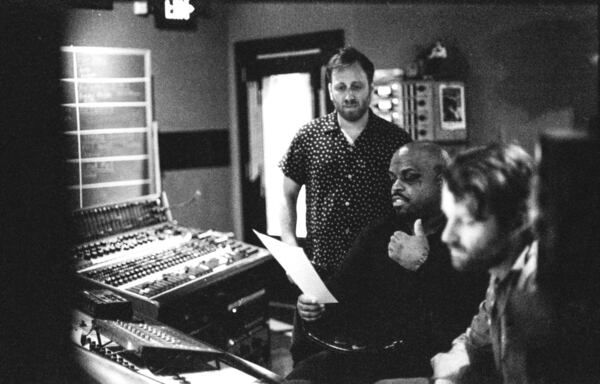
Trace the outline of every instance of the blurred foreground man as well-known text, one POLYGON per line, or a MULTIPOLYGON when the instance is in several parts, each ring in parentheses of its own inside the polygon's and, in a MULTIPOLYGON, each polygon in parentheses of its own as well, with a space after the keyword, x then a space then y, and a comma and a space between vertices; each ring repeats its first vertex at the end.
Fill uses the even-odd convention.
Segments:
POLYGON ((549 302, 539 290, 536 282, 537 260, 537 243, 533 238, 529 215, 529 205, 533 160, 523 149, 515 145, 492 145, 472 149, 459 154, 443 174, 442 209, 448 220, 441 239, 450 249, 453 266, 459 270, 487 269, 491 275, 485 302, 480 305, 480 310, 465 333, 455 340, 450 352, 438 354, 432 358, 435 383, 543 383, 548 382, 548 357, 555 352, 555 339, 547 336, 556 334, 549 302))

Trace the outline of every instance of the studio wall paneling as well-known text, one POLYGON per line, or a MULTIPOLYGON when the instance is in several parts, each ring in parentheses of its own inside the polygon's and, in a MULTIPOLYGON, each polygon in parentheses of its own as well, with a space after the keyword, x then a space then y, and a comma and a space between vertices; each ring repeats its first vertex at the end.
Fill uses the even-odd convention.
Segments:
POLYGON ((84 208, 133 199, 158 193, 160 186, 156 129, 152 122, 153 115, 152 111, 150 51, 145 49, 62 46, 63 72, 61 83, 64 97, 63 110, 67 154, 68 186, 72 208, 84 208))

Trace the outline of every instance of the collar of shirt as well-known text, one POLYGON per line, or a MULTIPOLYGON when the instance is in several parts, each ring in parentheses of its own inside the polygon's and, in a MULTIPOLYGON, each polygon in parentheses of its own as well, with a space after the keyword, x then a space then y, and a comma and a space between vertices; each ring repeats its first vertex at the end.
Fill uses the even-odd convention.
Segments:
POLYGON ((497 281, 498 286, 504 286, 513 279, 519 276, 529 276, 537 270, 537 256, 536 258, 538 244, 536 240, 535 242, 526 245, 517 258, 510 269, 504 273, 497 272, 493 274, 492 278, 497 281))
MULTIPOLYGON (((325 131, 329 132, 340 131, 341 133, 341 128, 338 121, 337 116, 337 112, 334 111, 326 116, 326 123, 324 126, 325 131)), ((361 135, 369 129, 373 124, 374 119, 373 118, 374 114, 370 108, 368 110, 369 117, 366 125, 364 130, 362 131, 361 135)))

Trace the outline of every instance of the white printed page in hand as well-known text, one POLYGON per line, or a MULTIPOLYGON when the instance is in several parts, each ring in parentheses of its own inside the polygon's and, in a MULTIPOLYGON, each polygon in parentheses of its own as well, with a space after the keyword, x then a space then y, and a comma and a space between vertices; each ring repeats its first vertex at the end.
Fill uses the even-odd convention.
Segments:
POLYGON ((258 232, 255 229, 254 232, 273 256, 304 294, 314 297, 318 303, 326 304, 331 303, 338 303, 337 299, 333 296, 317 273, 313 266, 304 252, 300 247, 291 246, 271 237, 258 232))

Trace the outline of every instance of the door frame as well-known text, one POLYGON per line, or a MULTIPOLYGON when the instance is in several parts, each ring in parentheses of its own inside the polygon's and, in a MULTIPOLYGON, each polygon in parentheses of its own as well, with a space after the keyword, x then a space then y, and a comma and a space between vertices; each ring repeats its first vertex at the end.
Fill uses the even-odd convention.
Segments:
MULTIPOLYGON (((252 231, 254 229, 266 233, 266 215, 264 198, 260 197, 260 179, 256 184, 247 179, 247 166, 250 157, 249 150, 249 125, 246 86, 246 81, 266 75, 295 72, 294 68, 300 62, 293 57, 281 57, 270 60, 266 63, 258 59, 259 55, 264 55, 318 49, 318 53, 312 55, 308 66, 317 66, 318 70, 327 63, 331 56, 340 48, 344 46, 345 39, 343 29, 292 35, 282 37, 243 41, 234 43, 235 85, 237 106, 239 155, 237 160, 240 171, 238 181, 241 187, 241 202, 242 232, 240 237, 247 242, 255 244, 260 243, 252 231)), ((327 111, 333 111, 333 106, 327 96, 325 101, 327 111)), ((308 72, 306 63, 300 65, 308 72)), ((321 85, 319 80, 319 84, 313 84, 319 89, 321 85)), ((315 105, 315 110, 319 111, 319 105, 315 105)), ((315 97, 315 103, 320 102, 315 97)))

